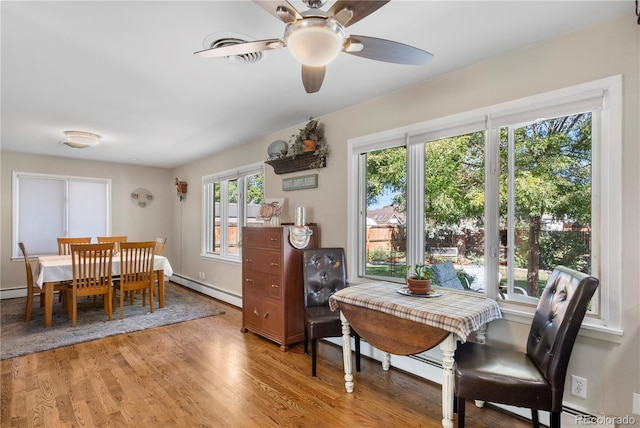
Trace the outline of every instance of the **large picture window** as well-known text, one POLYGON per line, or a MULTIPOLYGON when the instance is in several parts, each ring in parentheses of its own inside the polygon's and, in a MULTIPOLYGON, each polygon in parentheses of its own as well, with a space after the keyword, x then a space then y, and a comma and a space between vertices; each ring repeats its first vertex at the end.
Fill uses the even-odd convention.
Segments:
POLYGON ((57 254, 57 237, 91 236, 95 242, 96 236, 106 236, 110 234, 110 198, 111 180, 107 179, 14 172, 12 177, 13 195, 13 205, 12 221, 13 225, 12 244, 12 257, 19 257, 18 243, 23 242, 31 255, 57 254))
POLYGON ((505 313, 522 313, 524 303, 532 314, 549 272, 559 264, 599 277, 601 285, 591 304, 588 323, 618 332, 620 328, 620 245, 619 214, 621 207, 620 181, 621 125, 621 81, 618 76, 486 108, 350 141, 351 159, 349 166, 350 191, 355 202, 349 204, 349 215, 354 219, 349 231, 350 276, 404 282, 405 265, 452 263, 462 287, 469 293, 483 293, 500 301, 505 313))
POLYGON ((203 251, 206 256, 226 258, 233 260, 239 260, 239 247, 241 240, 241 226, 259 221, 259 208, 264 199, 264 176, 263 163, 244 166, 236 170, 224 172, 203 177, 204 233, 203 251))

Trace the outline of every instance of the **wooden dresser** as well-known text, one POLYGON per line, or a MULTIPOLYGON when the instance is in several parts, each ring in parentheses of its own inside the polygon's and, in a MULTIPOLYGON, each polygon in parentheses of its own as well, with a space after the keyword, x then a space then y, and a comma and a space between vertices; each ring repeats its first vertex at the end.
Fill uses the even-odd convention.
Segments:
MULTIPOLYGON (((282 351, 288 350, 289 346, 304 340, 303 280, 301 251, 292 246, 289 239, 289 226, 242 227, 242 256, 243 332, 251 331, 279 344, 282 351)), ((318 229, 316 223, 308 226, 313 232, 306 248, 316 248, 318 240, 318 229)))

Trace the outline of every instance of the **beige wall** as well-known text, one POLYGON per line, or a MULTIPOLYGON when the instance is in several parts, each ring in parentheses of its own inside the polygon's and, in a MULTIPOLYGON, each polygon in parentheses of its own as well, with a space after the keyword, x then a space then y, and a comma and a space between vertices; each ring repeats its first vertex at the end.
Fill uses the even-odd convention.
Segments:
MULTIPOLYGON (((625 199, 622 216, 624 231, 622 247, 623 336, 617 343, 584 337, 579 338, 568 371, 588 379, 588 399, 584 400, 565 394, 567 404, 593 413, 622 416, 631 414, 633 392, 640 393, 640 295, 637 277, 640 263, 640 190, 639 108, 640 31, 632 12, 614 20, 490 60, 364 103, 320 117, 332 154, 328 159, 328 166, 318 171, 320 184, 317 189, 282 192, 282 178, 304 174, 275 175, 271 167, 266 165, 266 197, 287 197, 282 221, 291 221, 294 206, 308 207, 308 220, 319 223, 321 246, 347 246, 347 188, 347 140, 354 138, 503 102, 617 74, 623 75, 624 100, 623 137, 623 192, 625 199)), ((153 235, 169 230, 168 253, 175 271, 185 277, 209 284, 233 295, 241 295, 241 269, 239 264, 212 261, 201 257, 202 203, 201 179, 204 175, 231 169, 236 166, 265 160, 267 147, 274 140, 288 138, 299 126, 294 126, 249 142, 238 142, 242 146, 177 168, 171 172, 149 169, 98 163, 81 167, 77 161, 56 159, 55 168, 43 157, 32 166, 30 156, 2 153, 2 287, 19 282, 21 270, 7 259, 10 242, 10 169, 41 172, 85 174, 114 177, 114 194, 117 186, 124 196, 113 207, 125 209, 130 216, 114 218, 113 232, 135 233, 126 229, 144 227, 153 235), (154 218, 152 225, 143 225, 140 212, 132 211, 128 204, 128 191, 140 186, 149 187, 158 197, 152 208, 162 218, 154 218), (175 176, 189 183, 189 192, 184 202, 178 202, 172 184, 175 176), (199 272, 205 272, 205 280, 199 279, 199 272)), ((501 321, 492 324, 489 330, 489 340, 505 342, 518 347, 523 347, 529 326, 521 323, 501 321)), ((307 115, 316 115, 310 103, 307 115)))
MULTIPOLYGON (((111 231, 113 235, 127 235, 130 240, 153 240, 158 236, 168 236, 168 243, 175 239, 172 235, 173 214, 172 205, 175 201, 174 177, 170 169, 152 168, 102 162, 89 162, 72 159, 8 152, 2 151, 1 156, 1 247, 1 266, 0 289, 5 290, 11 288, 25 286, 24 262, 20 260, 11 261, 12 210, 11 205, 12 172, 16 171, 89 177, 110 178, 112 182, 112 210, 111 231), (131 203, 129 196, 132 190, 142 187, 149 189, 154 196, 153 202, 147 208, 141 208, 131 203)), ((167 246, 166 253, 171 259, 173 248, 167 246)))
MULTIPOLYGON (((640 341, 638 332, 640 316, 640 296, 638 282, 640 227, 639 223, 640 197, 639 103, 640 29, 631 13, 611 21, 493 59, 364 103, 320 117, 332 154, 328 159, 327 167, 318 171, 319 185, 317 189, 285 192, 281 190, 282 178, 304 174, 275 175, 271 167, 266 165, 266 192, 268 197, 287 197, 282 221, 292 221, 294 206, 305 206, 309 211, 308 220, 319 223, 321 246, 347 246, 347 188, 347 140, 354 138, 504 102, 618 74, 623 74, 624 99, 623 190, 625 201, 622 216, 624 225, 623 258, 623 321, 624 335, 618 343, 583 337, 579 337, 568 371, 588 379, 588 397, 585 401, 565 393, 565 401, 573 407, 598 414, 623 415, 631 414, 633 392, 640 393, 640 341)), ((201 190, 196 186, 203 175, 229 169, 236 165, 265 160, 267 146, 275 139, 286 139, 298 126, 267 135, 233 150, 179 168, 176 174, 194 184, 189 201, 182 206, 183 221, 176 224, 175 236, 183 235, 190 244, 182 247, 182 274, 196 279, 198 271, 205 271, 206 282, 235 293, 241 292, 240 266, 204 260, 199 257, 201 190)), ((489 339, 523 348, 529 324, 501 321, 490 326, 489 339)), ((309 115, 315 114, 310 106, 309 115)))

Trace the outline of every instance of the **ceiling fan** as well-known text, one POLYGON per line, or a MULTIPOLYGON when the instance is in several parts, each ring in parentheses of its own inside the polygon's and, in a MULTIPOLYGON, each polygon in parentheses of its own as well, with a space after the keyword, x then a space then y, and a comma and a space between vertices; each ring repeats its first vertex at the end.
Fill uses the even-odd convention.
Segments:
POLYGON ((346 34, 345 28, 361 20, 385 5, 389 1, 337 0, 327 12, 321 9, 327 0, 303 0, 309 9, 299 13, 287 0, 255 0, 253 1, 286 24, 283 37, 228 45, 198 51, 194 54, 201 57, 223 57, 241 55, 288 47, 292 54, 302 65, 302 81, 307 93, 314 93, 319 90, 324 80, 326 65, 334 59, 340 51, 361 57, 386 62, 411 65, 424 65, 434 56, 423 50, 401 43, 373 37, 346 34))

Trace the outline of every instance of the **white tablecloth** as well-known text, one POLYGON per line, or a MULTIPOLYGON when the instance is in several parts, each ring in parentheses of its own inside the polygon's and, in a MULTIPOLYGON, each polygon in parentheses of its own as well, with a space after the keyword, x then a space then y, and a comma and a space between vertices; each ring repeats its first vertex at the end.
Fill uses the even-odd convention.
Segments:
MULTIPOLYGON (((42 256, 37 259, 35 270, 36 283, 41 289, 45 282, 55 282, 71 280, 73 279, 71 255, 55 255, 53 256, 42 256)), ((170 263, 166 257, 156 255, 154 262, 154 270, 163 270, 165 276, 171 276, 173 272, 170 263)), ((112 275, 120 275, 120 266, 121 260, 119 255, 114 255, 112 262, 112 275)))

